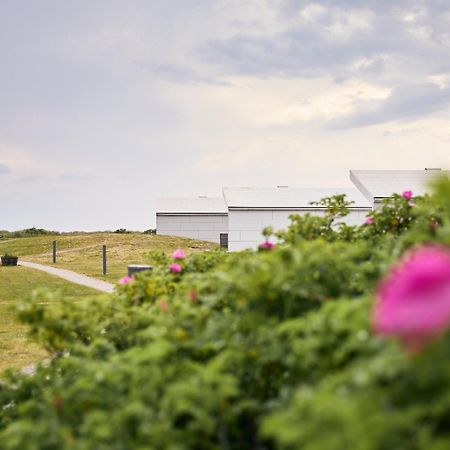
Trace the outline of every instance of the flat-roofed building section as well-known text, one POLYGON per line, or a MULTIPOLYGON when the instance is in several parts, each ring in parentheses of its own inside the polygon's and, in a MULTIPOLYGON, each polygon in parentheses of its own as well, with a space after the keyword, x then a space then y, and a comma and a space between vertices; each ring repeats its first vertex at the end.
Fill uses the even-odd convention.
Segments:
POLYGON ((319 202, 322 198, 344 193, 348 201, 355 202, 351 205, 349 215, 342 220, 348 224, 354 225, 363 223, 367 214, 372 209, 371 205, 363 195, 356 189, 315 189, 282 187, 274 188, 252 188, 248 187, 233 188, 223 188, 224 199, 228 207, 228 225, 229 251, 235 251, 250 248, 256 248, 263 238, 262 231, 264 227, 271 226, 276 230, 286 229, 291 222, 289 216, 296 214, 302 214, 309 213, 315 215, 323 215, 325 211, 324 206, 311 205, 311 202, 319 202))
POLYGON ((161 198, 157 200, 156 221, 157 234, 182 237, 207 241, 223 245, 227 241, 228 227, 228 215, 226 206, 223 198, 203 197, 198 197, 194 198, 161 198))
POLYGON ((414 195, 420 196, 429 192, 429 186, 432 179, 439 175, 450 175, 450 171, 444 171, 437 169, 431 169, 429 170, 350 170, 350 179, 367 200, 375 207, 385 198, 391 197, 393 193, 402 194, 404 191, 411 190, 414 195))

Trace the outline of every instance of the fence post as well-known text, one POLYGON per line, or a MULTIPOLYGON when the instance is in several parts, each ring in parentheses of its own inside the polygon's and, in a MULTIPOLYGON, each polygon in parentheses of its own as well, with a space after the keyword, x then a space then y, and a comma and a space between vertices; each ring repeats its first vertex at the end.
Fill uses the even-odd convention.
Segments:
POLYGON ((102 249, 103 269, 103 275, 105 276, 107 272, 107 268, 106 253, 106 245, 103 245, 102 249))
POLYGON ((53 264, 54 263, 56 263, 56 241, 55 239, 52 243, 53 250, 52 255, 53 264))

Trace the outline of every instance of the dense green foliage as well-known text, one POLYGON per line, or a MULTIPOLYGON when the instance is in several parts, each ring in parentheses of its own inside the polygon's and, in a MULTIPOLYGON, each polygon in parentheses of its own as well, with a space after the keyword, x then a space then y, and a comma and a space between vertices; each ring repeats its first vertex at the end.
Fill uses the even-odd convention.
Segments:
POLYGON ((51 231, 39 228, 33 228, 25 229, 24 230, 12 231, 0 230, 0 240, 3 239, 19 238, 26 237, 40 236, 55 235, 59 235, 60 233, 55 231, 51 231))
POLYGON ((173 449, 274 449, 443 450, 450 447, 450 335, 446 335, 418 355, 407 354, 395 340, 383 340, 371 332, 370 315, 374 290, 392 263, 411 246, 427 241, 450 245, 450 180, 437 180, 432 196, 411 201, 396 195, 373 214, 373 224, 351 227, 339 223, 347 208, 345 198, 323 199, 330 207, 326 217, 296 216, 290 228, 279 235, 282 240, 275 250, 229 254, 217 250, 193 255, 180 261, 181 273, 169 270, 171 259, 163 255, 151 255, 154 272, 141 274, 106 300, 75 304, 63 301, 59 309, 45 308, 46 294, 38 293, 21 306, 20 317, 31 326, 31 334, 56 356, 51 362, 39 366, 33 377, 9 372, 0 388, 0 449, 96 449, 173 449))

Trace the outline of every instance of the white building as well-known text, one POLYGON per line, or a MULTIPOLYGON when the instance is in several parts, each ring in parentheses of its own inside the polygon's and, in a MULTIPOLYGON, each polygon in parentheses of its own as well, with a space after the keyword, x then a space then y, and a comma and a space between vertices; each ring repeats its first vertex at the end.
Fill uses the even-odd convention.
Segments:
POLYGON ((312 189, 281 187, 275 188, 255 188, 247 187, 223 189, 223 198, 200 197, 196 198, 170 198, 160 199, 157 204, 156 225, 158 234, 186 237, 218 243, 232 251, 256 247, 263 240, 262 231, 264 227, 271 226, 276 230, 285 229, 290 223, 289 215, 306 213, 323 215, 326 208, 310 204, 323 198, 339 194, 346 194, 348 200, 354 202, 350 208, 350 214, 343 219, 349 225, 362 224, 368 212, 378 205, 383 198, 389 197, 394 193, 401 193, 407 190, 412 190, 414 195, 422 195, 428 191, 429 182, 437 173, 450 175, 450 171, 438 171, 438 168, 428 170, 350 170, 350 178, 358 189, 312 189))
POLYGON ((320 215, 324 213, 325 207, 313 205, 309 203, 338 194, 346 194, 347 200, 355 202, 350 208, 350 214, 342 220, 351 225, 363 223, 366 216, 372 209, 368 200, 356 189, 309 189, 282 187, 274 188, 249 188, 223 188, 223 194, 228 210, 228 247, 230 251, 236 251, 248 248, 256 248, 262 240, 262 231, 264 227, 271 226, 276 230, 285 229, 290 223, 289 216, 295 214, 303 214, 307 213, 320 215))
POLYGON ((439 169, 427 169, 423 170, 350 170, 350 179, 375 209, 383 199, 390 197, 394 193, 402 194, 404 191, 411 190, 415 196, 421 196, 428 192, 430 181, 437 175, 441 174, 450 175, 450 171, 442 171, 439 169))
POLYGON ((168 235, 208 241, 220 244, 225 246, 228 232, 228 225, 227 208, 223 198, 196 197, 198 198, 161 198, 157 200, 156 225, 158 235, 168 235))

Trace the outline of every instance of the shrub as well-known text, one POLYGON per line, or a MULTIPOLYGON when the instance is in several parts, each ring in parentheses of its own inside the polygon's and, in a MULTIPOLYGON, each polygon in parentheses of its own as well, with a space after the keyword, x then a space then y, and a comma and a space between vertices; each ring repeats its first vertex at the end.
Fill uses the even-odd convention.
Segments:
POLYGON ((343 198, 330 201, 330 213, 326 218, 304 217, 295 219, 278 246, 257 252, 226 253, 218 250, 189 256, 176 252, 177 272, 169 270, 175 260, 162 254, 149 255, 154 271, 137 274, 134 280, 117 288, 115 294, 105 299, 73 304, 63 300, 58 308, 47 309, 49 292, 36 292, 20 306, 19 316, 30 326, 31 335, 53 353, 54 359, 39 366, 32 377, 9 371, 0 387, 0 440, 2 449, 188 449, 291 449, 324 450, 348 448, 373 450, 399 448, 415 450, 441 450, 450 446, 450 400, 450 335, 444 333, 414 355, 405 351, 395 337, 386 340, 371 331, 372 298, 380 281, 405 251, 422 243, 450 246, 450 180, 443 179, 435 184, 433 195, 410 204, 400 195, 386 201, 373 215, 373 223, 348 229, 338 223, 344 212, 343 198))
POLYGON ((0 231, 0 239, 18 238, 25 237, 43 236, 50 235, 59 235, 60 233, 56 231, 51 231, 39 228, 33 228, 26 229, 12 232, 3 230, 0 231))
POLYGON ((113 233, 120 234, 128 234, 132 232, 127 230, 128 229, 122 228, 118 228, 120 229, 116 229, 113 233))

